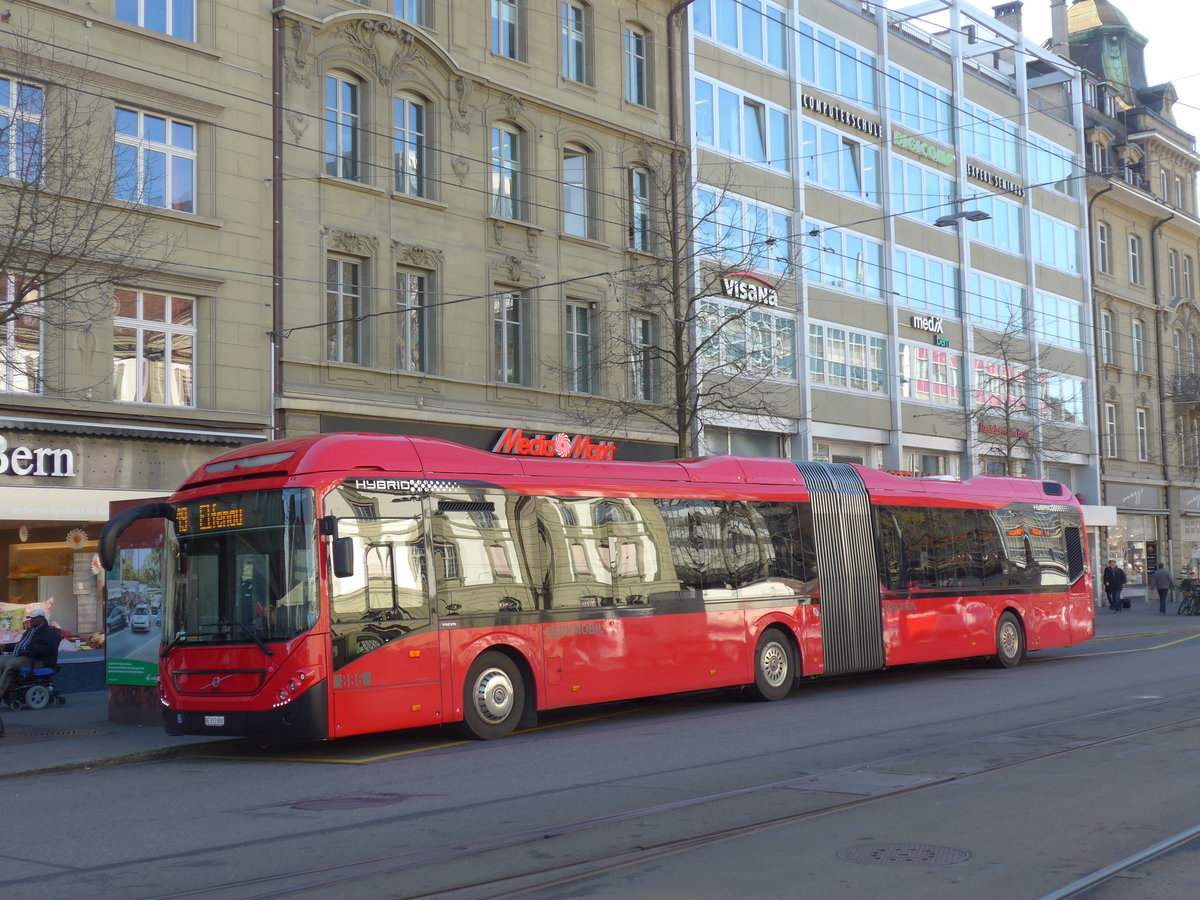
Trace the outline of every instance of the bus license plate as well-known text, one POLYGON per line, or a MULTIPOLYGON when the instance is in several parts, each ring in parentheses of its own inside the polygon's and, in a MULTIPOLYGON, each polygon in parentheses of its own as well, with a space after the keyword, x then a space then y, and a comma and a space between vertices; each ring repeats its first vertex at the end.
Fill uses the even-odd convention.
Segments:
POLYGON ((207 727, 223 727, 225 724, 225 717, 218 715, 206 715, 204 718, 204 725, 207 727))

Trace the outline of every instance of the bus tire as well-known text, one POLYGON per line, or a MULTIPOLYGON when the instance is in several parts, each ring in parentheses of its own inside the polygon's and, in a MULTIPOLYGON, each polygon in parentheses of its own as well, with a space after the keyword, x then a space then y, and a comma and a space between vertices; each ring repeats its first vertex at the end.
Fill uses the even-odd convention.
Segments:
POLYGON ((1025 655, 1025 638, 1022 626, 1016 615, 1010 611, 1006 611, 999 617, 996 633, 996 643, 997 651, 996 655, 988 658, 988 665, 994 668, 1013 668, 1020 664, 1025 655))
POLYGON ((790 642, 779 628, 767 628, 759 639, 755 651, 754 666, 755 682, 747 687, 747 693, 752 699, 762 701, 772 701, 784 699, 791 691, 795 678, 795 656, 790 642))
POLYGON ((518 667, 512 659, 499 651, 489 651, 480 655, 470 667, 464 687, 464 727, 469 736, 481 740, 489 740, 507 736, 515 729, 524 712, 525 700, 525 684, 518 667))

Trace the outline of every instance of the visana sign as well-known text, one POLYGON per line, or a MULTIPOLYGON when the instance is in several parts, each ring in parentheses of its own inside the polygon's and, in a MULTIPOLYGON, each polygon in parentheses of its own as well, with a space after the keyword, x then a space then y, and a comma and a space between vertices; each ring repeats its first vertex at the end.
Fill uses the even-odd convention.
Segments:
POLYGON ((578 435, 573 438, 561 432, 551 437, 541 434, 528 438, 523 435, 523 429, 509 427, 501 436, 492 449, 494 453, 523 456, 555 457, 604 461, 610 461, 614 458, 615 442, 593 442, 590 436, 578 435))
POLYGON ((0 475, 5 474, 24 476, 74 477, 75 473, 74 456, 72 450, 59 448, 32 448, 25 446, 18 446, 10 449, 6 438, 0 434, 0 475))
POLYGON ((722 290, 725 296, 746 302, 755 303, 776 307, 780 304, 778 292, 774 285, 754 274, 745 272, 730 273, 722 277, 722 290))

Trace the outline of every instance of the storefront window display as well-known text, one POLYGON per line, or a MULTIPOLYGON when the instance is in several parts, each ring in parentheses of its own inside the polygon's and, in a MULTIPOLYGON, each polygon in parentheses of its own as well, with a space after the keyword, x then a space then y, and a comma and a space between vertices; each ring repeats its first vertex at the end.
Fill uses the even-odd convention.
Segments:
MULTIPOLYGON (((1114 559, 1125 571, 1127 578, 1127 585, 1131 587, 1143 587, 1146 583, 1147 561, 1147 541, 1154 545, 1159 541, 1158 526, 1158 517, 1153 515, 1119 514, 1117 518, 1117 526, 1108 528, 1105 560, 1114 559)), ((1159 562, 1169 562, 1160 558, 1159 562)))

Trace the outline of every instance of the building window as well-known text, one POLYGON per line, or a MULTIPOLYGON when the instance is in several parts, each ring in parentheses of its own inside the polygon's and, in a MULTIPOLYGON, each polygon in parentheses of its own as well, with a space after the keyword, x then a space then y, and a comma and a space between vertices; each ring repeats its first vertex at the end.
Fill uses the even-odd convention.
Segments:
POLYGON ((5 78, 0 78, 0 167, 0 175, 28 182, 35 182, 41 180, 42 156, 42 122, 44 107, 43 88, 5 78))
POLYGON ((589 9, 584 5, 574 0, 564 0, 561 4, 561 19, 562 43, 561 74, 566 79, 581 83, 589 82, 588 63, 588 23, 589 9))
POLYGON ((360 85, 346 76, 330 75, 325 77, 324 146, 325 174, 332 176, 354 180, 360 179, 360 85))
POLYGON ((1148 410, 1139 407, 1136 411, 1136 430, 1138 461, 1149 461, 1148 410))
MULTIPOLYGON (((896 156, 891 161, 891 191, 893 207, 899 214, 933 225, 939 217, 955 212, 954 199, 956 188, 953 179, 939 172, 896 156)), ((822 147, 822 157, 827 152, 822 147)))
POLYGON ((114 362, 114 401, 183 406, 194 406, 195 324, 195 299, 156 293, 118 289, 114 296, 113 344, 114 362))
POLYGON ((1144 323, 1140 320, 1135 319, 1132 323, 1132 329, 1131 333, 1132 341, 1132 354, 1133 370, 1136 372, 1144 372, 1146 368, 1144 332, 1144 323))
POLYGON ((427 0, 394 0, 393 8, 395 17, 413 24, 422 25, 427 24, 425 7, 427 0))
POLYGON ((571 303, 565 306, 566 318, 565 326, 566 348, 566 381, 568 390, 583 393, 593 393, 593 309, 590 305, 571 303))
POLYGON ((810 217, 805 224, 803 268, 808 281, 848 292, 857 293, 876 298, 882 298, 882 243, 864 235, 847 229, 829 227, 810 217))
POLYGON ((493 53, 513 59, 521 59, 520 37, 521 39, 520 21, 521 7, 520 0, 491 0, 491 48, 493 53))
POLYGON ((635 314, 630 317, 630 361, 631 393, 632 399, 649 402, 655 400, 655 383, 653 375, 654 365, 654 336, 653 319, 648 316, 635 314))
POLYGON ((780 69, 786 69, 788 64, 787 50, 788 38, 785 9, 772 3, 755 0, 744 2, 737 0, 697 0, 692 7, 693 24, 697 34, 738 51, 745 56, 780 69))
POLYGON ((1068 223, 1046 214, 1035 212, 1032 217, 1032 241, 1031 246, 1035 261, 1066 272, 1079 273, 1079 229, 1068 223))
POLYGON ((1189 299, 1193 298, 1194 293, 1192 256, 1184 255, 1182 263, 1182 281, 1183 297, 1189 299))
POLYGON ((697 142, 730 156, 782 171, 791 171, 789 114, 786 110, 745 94, 738 90, 696 77, 694 114, 697 142))
POLYGON ((563 152, 562 171, 563 231, 568 234, 580 237, 592 237, 592 217, 590 213, 590 154, 583 148, 568 145, 563 152))
POLYGON ((419 97, 401 96, 394 99, 394 150, 395 190, 414 196, 426 196, 426 106, 419 97))
POLYGON ((791 314, 779 314, 763 308, 749 308, 742 304, 705 299, 701 301, 698 319, 703 361, 710 367, 724 369, 729 376, 795 380, 797 375, 796 360, 795 320, 791 314))
POLYGON ((39 300, 40 292, 36 284, 26 277, 5 274, 0 276, 0 302, 9 315, 0 327, 0 391, 28 393, 40 393, 42 378, 41 365, 44 351, 43 310, 39 300))
POLYGON ((763 206, 727 193, 721 194, 700 186, 697 191, 695 213, 697 220, 695 231, 699 239, 701 252, 723 260, 727 264, 783 273, 791 267, 791 217, 781 209, 763 206))
POLYGON ((511 219, 521 219, 523 215, 522 195, 523 191, 522 174, 522 136, 520 132, 504 127, 492 127, 491 132, 491 180, 492 214, 511 219))
POLYGON ((1095 173, 1103 174, 1105 170, 1105 149, 1104 145, 1097 141, 1088 142, 1090 170, 1095 173))
POLYGON ((1101 361, 1106 365, 1116 365, 1116 355, 1114 341, 1114 327, 1113 316, 1109 311, 1101 312, 1100 321, 1100 349, 1101 361))
POLYGON ((835 130, 821 127, 812 122, 805 122, 803 126, 801 155, 807 180, 830 190, 838 192, 872 203, 880 203, 880 158, 877 148, 848 137, 835 130))
POLYGON ((980 325, 1004 334, 1015 334, 1025 330, 1024 302, 1025 290, 1023 285, 977 272, 971 272, 969 297, 972 314, 980 325))
POLYGON ((1175 184, 1175 206, 1180 209, 1184 208, 1186 196, 1185 191, 1185 182, 1182 177, 1176 176, 1174 180, 1175 184))
POLYGON ((906 399, 946 406, 960 406, 963 401, 961 388, 962 368, 960 355, 927 345, 899 344, 899 370, 901 396, 906 399))
POLYGON ((812 384, 847 389, 858 392, 877 394, 887 394, 887 348, 885 339, 868 334, 823 324, 810 323, 808 338, 809 372, 812 384))
POLYGON ((196 155, 194 125, 167 117, 119 107, 115 110, 115 197, 120 200, 189 213, 195 212, 194 204, 196 155))
POLYGON ((432 372, 430 354, 431 332, 427 288, 427 275, 401 271, 396 275, 397 339, 396 365, 399 370, 418 372, 432 372))
POLYGON ((1112 403, 1105 403, 1104 408, 1105 417, 1104 448, 1105 455, 1110 458, 1118 457, 1118 451, 1117 406, 1112 403))
POLYGON ((1168 191, 1169 181, 1169 174, 1165 169, 1159 169, 1160 183, 1160 193, 1159 198, 1165 203, 1170 202, 1170 195, 1168 191))
POLYGON ((529 318, 530 314, 528 298, 520 291, 504 291, 494 298, 494 349, 496 361, 496 377, 498 382, 512 384, 526 384, 528 380, 527 373, 527 337, 530 327, 529 318))
POLYGON ((1112 272, 1111 263, 1110 228, 1108 224, 1102 222, 1097 224, 1096 236, 1097 248, 1097 265, 1099 271, 1108 274, 1112 272))
POLYGON ((363 267, 361 263, 343 258, 329 257, 327 261, 326 313, 327 345, 326 360, 345 363, 361 364, 365 362, 363 331, 362 325, 365 312, 362 275, 363 267))
POLYGON ((1170 298, 1176 299, 1182 296, 1180 291, 1179 252, 1171 249, 1168 253, 1168 269, 1170 298))
POLYGON ((1129 280, 1131 284, 1142 284, 1141 258, 1141 245, 1140 238, 1135 235, 1129 235, 1128 240, 1129 274, 1129 280))
POLYGON ((897 248, 893 256, 894 289, 902 305, 938 315, 958 318, 961 313, 959 307, 959 271, 957 266, 945 260, 897 248))
POLYGON ((650 106, 650 75, 648 51, 650 46, 649 35, 643 30, 633 27, 626 27, 624 31, 624 77, 625 99, 629 102, 644 106, 650 106))
POLYGON ((629 245, 634 249, 648 254, 652 250, 651 217, 651 173, 645 169, 636 167, 630 170, 629 185, 629 245))
POLYGON ((886 76, 889 106, 894 121, 925 139, 931 138, 946 144, 952 143, 952 105, 951 94, 944 87, 919 77, 912 73, 895 65, 888 65, 886 76))
POLYGON ((877 109, 876 79, 877 71, 877 59, 875 55, 828 32, 814 27, 806 22, 800 22, 797 27, 799 38, 799 63, 801 80, 818 86, 823 90, 847 99, 870 109, 877 109))
POLYGON ((116 0, 115 15, 117 20, 189 41, 195 41, 195 0, 123 0, 116 0))

